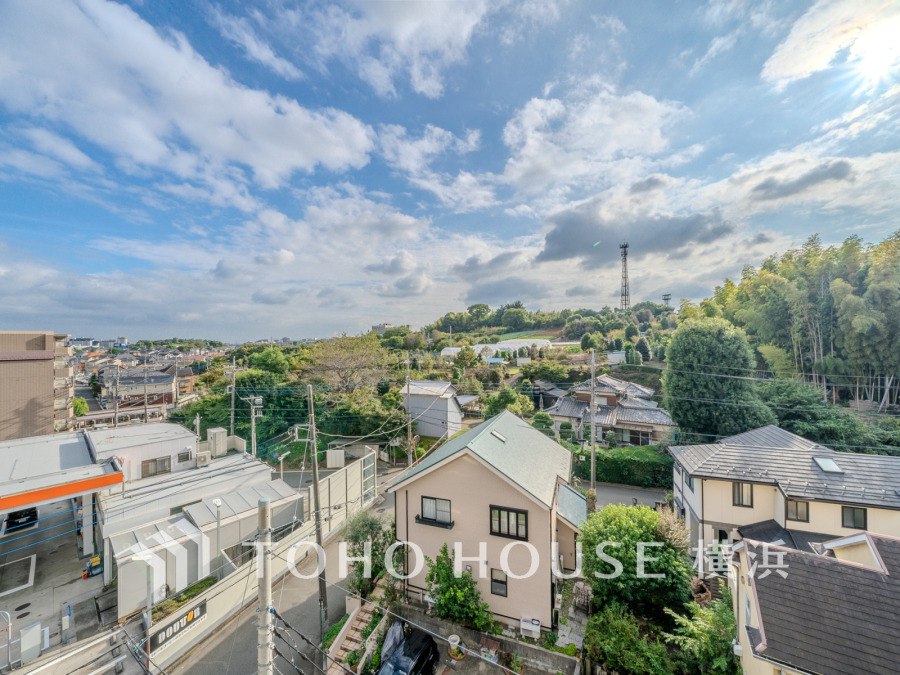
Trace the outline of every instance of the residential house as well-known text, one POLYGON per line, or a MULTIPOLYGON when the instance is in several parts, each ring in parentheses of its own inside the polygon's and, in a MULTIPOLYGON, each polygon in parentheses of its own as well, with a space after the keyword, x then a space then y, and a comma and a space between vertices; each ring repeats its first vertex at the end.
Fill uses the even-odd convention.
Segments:
POLYGON ((449 382, 427 381, 412 381, 402 388, 404 405, 416 425, 417 433, 422 436, 434 438, 451 437, 462 429, 463 410, 457 395, 457 389, 449 382))
POLYGON ((855 675, 861 673, 884 675, 897 673, 900 662, 900 625, 897 621, 897 608, 900 604, 900 539, 865 532, 825 542, 820 554, 765 544, 746 539, 735 547, 732 562, 734 573, 730 579, 737 631, 734 649, 740 660, 744 675, 812 675, 816 674, 855 675))
POLYGON ((674 458, 674 499, 690 530, 692 542, 738 541, 742 536, 760 536, 760 530, 769 532, 778 527, 776 537, 784 537, 782 530, 799 541, 800 548, 809 549, 810 543, 869 530, 895 536, 900 534, 900 457, 838 452, 771 425, 708 444, 670 447, 669 451, 674 458))
MULTIPOLYGON (((471 569, 481 593, 500 622, 523 627, 536 620, 544 630, 554 626, 555 579, 552 560, 557 546, 562 569, 576 568, 575 543, 586 516, 586 498, 568 485, 572 455, 553 440, 506 410, 436 449, 404 474, 388 490, 394 494, 397 540, 414 542, 432 560, 446 542, 451 552, 458 541, 467 567, 471 569), (525 578, 515 578, 504 571, 500 553, 509 545, 507 571, 525 578), (537 553, 534 562, 527 548, 516 543, 530 543, 537 553), (534 574, 526 576, 533 564, 534 574)), ((415 554, 410 552, 408 589, 426 595, 425 568, 416 570, 415 554)))
POLYGON ((71 357, 72 349, 68 345, 68 336, 47 331, 0 331, 0 441, 68 430, 73 426, 74 375, 71 357))
MULTIPOLYGON (((644 445, 660 443, 668 439, 676 427, 667 411, 659 407, 651 398, 655 393, 653 389, 602 374, 594 380, 595 407, 594 425, 597 430, 597 440, 603 442, 608 431, 614 431, 618 445, 644 445)), ((573 386, 568 397, 558 399, 555 404, 545 411, 556 421, 555 427, 558 431, 560 423, 567 422, 571 423, 576 438, 583 439, 591 418, 591 380, 573 386)))

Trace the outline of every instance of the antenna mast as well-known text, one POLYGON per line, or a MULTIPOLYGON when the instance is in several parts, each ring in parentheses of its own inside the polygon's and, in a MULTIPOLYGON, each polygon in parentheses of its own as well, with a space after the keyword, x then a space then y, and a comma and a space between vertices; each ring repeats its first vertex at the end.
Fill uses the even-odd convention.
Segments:
POLYGON ((622 265, 621 298, 621 310, 628 310, 630 307, 630 296, 628 276, 627 263, 628 250, 629 246, 627 242, 623 242, 619 247, 621 251, 622 265))

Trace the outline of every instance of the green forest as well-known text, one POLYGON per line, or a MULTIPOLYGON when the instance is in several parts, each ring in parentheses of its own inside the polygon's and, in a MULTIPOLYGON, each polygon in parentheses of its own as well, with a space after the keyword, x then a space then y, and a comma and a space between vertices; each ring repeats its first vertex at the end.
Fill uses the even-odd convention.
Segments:
POLYGON ((710 298, 697 305, 682 301, 679 318, 722 317, 744 330, 767 370, 779 377, 796 375, 825 391, 832 400, 870 401, 879 410, 897 402, 900 386, 897 376, 900 372, 900 235, 899 231, 878 244, 866 244, 857 236, 848 237, 841 245, 825 247, 817 235, 810 237, 803 246, 766 259, 759 267, 746 266, 738 283, 726 279, 710 298))

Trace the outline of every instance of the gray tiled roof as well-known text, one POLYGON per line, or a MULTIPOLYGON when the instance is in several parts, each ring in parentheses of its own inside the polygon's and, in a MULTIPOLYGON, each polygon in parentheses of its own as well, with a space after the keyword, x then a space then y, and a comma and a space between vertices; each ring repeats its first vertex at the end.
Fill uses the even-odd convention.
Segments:
POLYGON ((461 451, 468 449, 548 507, 552 505, 558 477, 568 481, 571 462, 571 453, 549 437, 508 411, 504 411, 461 435, 454 438, 427 456, 398 479, 389 489, 394 490, 401 484, 461 451))
POLYGON ((786 578, 774 572, 764 577, 758 573, 753 577, 761 620, 761 631, 753 633, 755 649, 764 634, 766 647, 757 652, 760 656, 809 672, 842 675, 872 674, 891 675, 897 673, 900 660, 900 624, 897 620, 897 608, 900 604, 900 540, 872 535, 872 539, 887 568, 888 574, 863 566, 841 562, 835 558, 785 549, 783 561, 787 565, 786 578))
POLYGON ((558 399, 553 406, 545 410, 548 414, 565 417, 578 418, 582 418, 588 407, 588 402, 576 400, 568 397, 558 399))
POLYGON ((667 411, 661 408, 630 406, 619 406, 618 415, 618 420, 624 422, 631 422, 657 425, 660 426, 676 426, 674 422, 667 411))
POLYGON ((562 485, 559 490, 557 505, 557 513, 567 521, 576 527, 580 528, 587 518, 587 512, 586 497, 573 488, 567 485, 562 485))
POLYGON ((671 447, 669 451, 680 465, 695 477, 778 485, 789 498, 835 502, 887 508, 900 509, 900 457, 836 452, 773 426, 768 426, 711 444, 671 447), (832 458, 841 469, 841 473, 827 472, 818 465, 814 458, 832 458))
MULTIPOLYGON (((602 375, 595 378, 595 391, 598 393, 605 393, 626 394, 629 396, 649 398, 656 392, 651 388, 615 378, 609 375, 602 375)), ((574 386, 571 391, 589 391, 591 387, 590 379, 574 386)))
MULTIPOLYGON (((619 418, 618 416, 619 408, 615 406, 597 406, 595 410, 595 424, 599 426, 614 426, 619 418)), ((590 410, 586 407, 583 413, 583 421, 589 424, 590 416, 590 410)))
POLYGON ((809 553, 815 553, 819 552, 815 546, 834 539, 834 535, 785 529, 774 520, 768 520, 748 525, 739 527, 738 531, 744 539, 773 544, 777 543, 783 546, 809 553))

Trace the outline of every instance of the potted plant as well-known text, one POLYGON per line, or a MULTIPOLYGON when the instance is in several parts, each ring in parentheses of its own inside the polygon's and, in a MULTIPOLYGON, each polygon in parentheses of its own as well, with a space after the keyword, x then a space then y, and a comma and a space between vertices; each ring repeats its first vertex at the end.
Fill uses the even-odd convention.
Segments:
POLYGON ((466 657, 466 648, 464 643, 462 643, 459 636, 454 634, 448 637, 449 644, 448 649, 448 654, 454 661, 459 661, 466 657))

